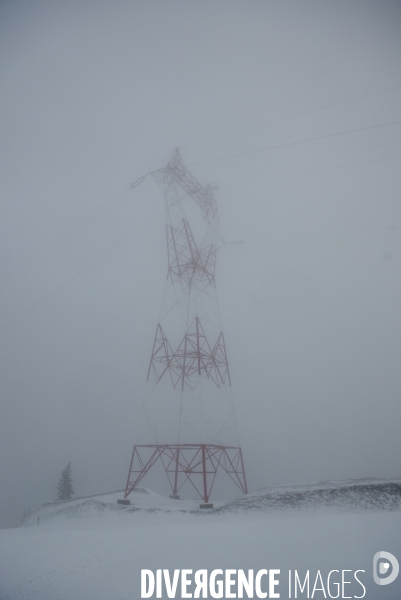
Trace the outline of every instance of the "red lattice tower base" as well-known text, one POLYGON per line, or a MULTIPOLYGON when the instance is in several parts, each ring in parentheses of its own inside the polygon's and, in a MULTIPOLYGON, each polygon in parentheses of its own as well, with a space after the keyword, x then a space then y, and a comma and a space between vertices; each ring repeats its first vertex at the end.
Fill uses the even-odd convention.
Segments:
POLYGON ((243 493, 247 494, 247 485, 241 448, 209 444, 185 444, 165 445, 156 444, 152 445, 138 445, 134 446, 125 493, 125 499, 153 466, 156 462, 161 461, 169 482, 173 497, 177 497, 184 483, 189 481, 205 503, 208 503, 212 489, 218 470, 222 469, 227 474, 243 493))

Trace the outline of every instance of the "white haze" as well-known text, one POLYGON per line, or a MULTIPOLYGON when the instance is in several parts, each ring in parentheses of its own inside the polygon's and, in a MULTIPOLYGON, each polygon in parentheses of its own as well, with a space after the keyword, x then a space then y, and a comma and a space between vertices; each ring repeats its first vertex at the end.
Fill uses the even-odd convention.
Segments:
POLYGON ((77 496, 124 488, 166 273, 163 196, 150 179, 121 197, 139 177, 166 164, 175 146, 180 146, 184 162, 201 184, 214 183, 226 243, 218 254, 217 284, 249 488, 325 479, 400 476, 401 245, 400 163, 401 151, 401 4, 397 1, 370 2, 193 0, 96 2, 17 0, 0 2, 1 122, 0 290, 2 347, 0 436, 1 526, 13 526, 25 510, 55 498, 59 474, 70 460, 77 496))

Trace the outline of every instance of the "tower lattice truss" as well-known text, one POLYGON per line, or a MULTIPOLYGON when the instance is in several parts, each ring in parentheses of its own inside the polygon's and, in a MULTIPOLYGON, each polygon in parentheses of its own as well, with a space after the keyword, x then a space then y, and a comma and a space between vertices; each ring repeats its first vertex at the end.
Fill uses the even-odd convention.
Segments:
POLYGON ((241 449, 239 445, 231 389, 231 382, 224 335, 222 329, 216 290, 216 254, 223 241, 216 202, 211 186, 204 187, 188 172, 177 148, 166 168, 151 173, 165 197, 167 251, 168 263, 166 284, 159 321, 157 325, 147 376, 150 389, 145 395, 143 406, 143 430, 152 433, 152 443, 134 446, 126 489, 126 498, 157 460, 161 460, 169 479, 174 497, 188 479, 207 503, 219 467, 223 469, 245 494, 247 490, 241 449))

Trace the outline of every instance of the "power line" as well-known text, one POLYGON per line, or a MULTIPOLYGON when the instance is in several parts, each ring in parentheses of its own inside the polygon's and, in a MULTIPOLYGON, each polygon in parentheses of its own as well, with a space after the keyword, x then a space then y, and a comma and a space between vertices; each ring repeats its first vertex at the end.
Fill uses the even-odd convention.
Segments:
MULTIPOLYGON (((73 237, 104 212, 113 205, 124 196, 128 193, 135 187, 140 184, 132 184, 132 186, 124 191, 124 192, 112 201, 96 212, 94 216, 89 219, 71 233, 62 241, 54 247, 32 265, 25 270, 8 284, 0 290, 0 295, 4 292, 10 287, 44 260, 73 237)), ((152 185, 142 189, 141 191, 143 191, 154 185, 153 183, 152 185)))
POLYGON ((317 169, 313 169, 308 171, 304 171, 297 173, 286 174, 268 178, 263 178, 244 182, 240 182, 233 184, 227 184, 219 187, 219 189, 227 187, 232 187, 240 185, 246 185, 263 181, 267 181, 279 178, 292 177, 322 171, 331 170, 372 163, 384 161, 399 158, 401 157, 401 155, 397 155, 397 156, 381 158, 382 159, 374 159, 367 161, 363 161, 330 167, 325 167, 317 169))
MULTIPOLYGON (((393 142, 386 142, 386 143, 363 148, 361 149, 338 153, 329 155, 315 159, 293 163, 272 169, 267 172, 275 172, 275 171, 311 163, 347 155, 374 149, 396 144, 401 143, 401 139, 393 142)), ((230 179, 240 179, 261 173, 266 173, 266 168, 258 171, 242 175, 230 179)), ((223 186, 218 185, 218 188, 225 187, 223 183, 223 186)))
POLYGON ((347 230, 336 232, 328 232, 320 234, 297 235, 293 236, 284 236, 267 238, 263 238, 255 240, 243 241, 244 240, 239 241, 229 242, 224 245, 235 245, 267 243, 271 241, 278 241, 292 239, 309 239, 325 237, 363 233, 368 233, 382 231, 387 231, 400 230, 401 226, 390 226, 388 227, 373 228, 367 229, 347 230))
MULTIPOLYGON (((95 332, 90 335, 86 339, 86 343, 92 343, 95 338, 99 335, 99 331, 101 331, 127 314, 131 312, 141 304, 157 294, 161 293, 164 287, 164 284, 145 296, 143 296, 133 304, 127 309, 115 316, 111 319, 101 324, 101 326, 97 328, 95 332)), ((43 364, 37 366, 31 372, 32 375, 43 370, 43 364)), ((47 370, 49 367, 48 362, 44 365, 47 370)))
POLYGON ((366 127, 348 130, 341 132, 306 139, 262 148, 239 153, 224 156, 192 163, 186 166, 194 166, 222 160, 230 158, 253 154, 269 150, 291 146, 322 139, 330 138, 354 132, 359 132, 395 124, 401 123, 401 120, 398 120, 390 122, 384 123, 366 127))
MULTIPOLYGON (((19 314, 17 319, 13 320, 2 327, 0 327, 0 331, 2 331, 7 327, 12 324, 44 302, 47 299, 58 292, 81 275, 91 269, 95 265, 99 263, 107 256, 112 253, 117 249, 125 242, 129 239, 133 238, 138 232, 134 232, 125 237, 106 251, 104 253, 64 282, 41 298, 20 314, 19 314)), ((141 230, 150 223, 159 218, 160 217, 156 216, 141 225, 141 230)))
POLYGON ((369 94, 364 95, 334 103, 317 108, 304 111, 276 119, 257 125, 249 126, 227 133, 218 135, 185 145, 181 146, 180 149, 191 147, 200 144, 236 134, 245 131, 264 127, 268 125, 277 123, 289 119, 313 113, 322 110, 348 103, 358 100, 378 95, 399 89, 401 89, 401 86, 397 86, 369 94))

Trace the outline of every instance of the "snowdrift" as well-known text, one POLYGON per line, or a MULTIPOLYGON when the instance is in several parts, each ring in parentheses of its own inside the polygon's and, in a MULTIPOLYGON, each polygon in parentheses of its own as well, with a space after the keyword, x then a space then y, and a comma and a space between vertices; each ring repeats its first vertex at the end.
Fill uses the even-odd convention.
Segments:
MULTIPOLYGON (((362 480, 334 481, 262 489, 229 502, 214 502, 214 508, 206 513, 213 514, 259 511, 267 512, 297 510, 312 511, 329 509, 337 511, 386 510, 401 510, 401 480, 394 480, 360 479, 362 480)), ((114 515, 128 515, 140 511, 147 513, 179 513, 206 514, 199 507, 199 499, 177 500, 162 496, 145 488, 139 488, 130 494, 130 506, 117 504, 117 500, 123 497, 123 490, 65 501, 56 501, 48 503, 25 516, 18 526, 28 526, 37 525, 37 518, 42 523, 57 519, 86 518, 114 515)))
POLYGON ((266 488, 245 496, 216 509, 215 512, 264 511, 280 511, 292 509, 310 509, 314 510, 331 508, 338 510, 352 511, 371 510, 396 510, 401 508, 401 480, 394 480, 390 481, 373 479, 363 479, 359 480, 332 481, 296 486, 285 486, 277 488, 266 488))
MULTIPOLYGON (((196 511, 199 507, 199 500, 177 500, 162 496, 146 488, 138 488, 130 494, 130 505, 126 506, 117 503, 117 500, 124 498, 124 490, 91 496, 81 497, 71 500, 50 502, 24 516, 18 526, 27 526, 36 525, 39 517, 41 524, 62 519, 71 519, 75 518, 88 519, 99 517, 131 515, 139 511, 146 513, 163 513, 196 511)), ((220 501, 216 506, 224 504, 220 501)))

